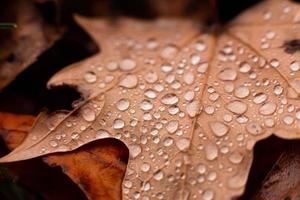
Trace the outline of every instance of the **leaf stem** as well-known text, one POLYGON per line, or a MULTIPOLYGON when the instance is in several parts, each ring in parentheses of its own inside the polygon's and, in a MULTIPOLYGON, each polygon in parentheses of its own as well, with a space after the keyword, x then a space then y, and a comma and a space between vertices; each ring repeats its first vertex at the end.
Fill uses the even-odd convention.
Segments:
POLYGON ((0 23, 0 28, 3 29, 10 29, 17 28, 17 25, 13 23, 0 23))

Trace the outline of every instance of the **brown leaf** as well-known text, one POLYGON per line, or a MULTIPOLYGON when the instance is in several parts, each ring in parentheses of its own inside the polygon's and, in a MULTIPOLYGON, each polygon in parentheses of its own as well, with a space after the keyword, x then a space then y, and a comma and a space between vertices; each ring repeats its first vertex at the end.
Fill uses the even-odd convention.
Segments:
POLYGON ((10 12, 16 17, 15 21, 12 21, 18 25, 17 29, 10 30, 10 34, 5 36, 1 38, 2 42, 0 53, 0 89, 2 89, 12 81, 16 78, 16 76, 20 73, 30 65, 35 62, 39 55, 52 46, 53 43, 59 38, 62 33, 62 29, 51 26, 45 23, 34 6, 31 1, 27 0, 19 0, 10 6, 13 6, 13 8, 10 12))
POLYGON ((269 173, 263 184, 261 189, 255 199, 267 200, 271 200, 284 199, 286 200, 299 199, 300 197, 300 153, 299 142, 295 143, 283 153, 276 163, 273 168, 269 173))
POLYGON ((70 85, 77 88, 85 97, 85 101, 75 105, 74 110, 70 112, 63 111, 51 114, 41 114, 26 140, 11 153, 0 160, 2 162, 9 162, 27 159, 51 153, 72 151, 89 142, 105 138, 115 138, 124 142, 129 149, 130 157, 123 183, 122 199, 185 199, 190 198, 208 200, 213 199, 230 199, 243 193, 252 161, 252 150, 256 142, 273 134, 286 139, 300 138, 299 103, 300 83, 298 51, 285 50, 295 46, 292 41, 299 38, 299 19, 300 5, 286 0, 269 0, 250 9, 220 31, 207 32, 197 23, 188 20, 174 19, 161 19, 149 22, 123 18, 115 21, 77 17, 77 21, 94 39, 101 48, 101 52, 90 58, 70 66, 55 75, 49 82, 49 86, 70 85))
MULTIPOLYGON (((64 172, 83 190, 89 199, 120 199, 121 184, 126 168, 126 163, 123 162, 128 157, 127 149, 116 140, 109 139, 107 140, 97 141, 75 151, 67 153, 46 156, 43 158, 45 162, 52 166, 60 166, 64 172)), ((16 115, 8 113, 0 113, 0 128, 6 131, 0 131, 0 134, 3 138, 10 149, 16 148, 23 140, 29 131, 32 124, 35 119, 35 117, 27 115, 16 115)))

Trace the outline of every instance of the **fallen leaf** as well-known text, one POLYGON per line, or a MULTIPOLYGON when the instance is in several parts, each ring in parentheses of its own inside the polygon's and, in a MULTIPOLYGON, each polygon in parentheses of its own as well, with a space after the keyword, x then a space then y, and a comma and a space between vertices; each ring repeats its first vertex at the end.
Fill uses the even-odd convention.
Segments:
POLYGON ((2 42, 0 53, 0 89, 2 89, 15 79, 17 75, 27 68, 30 65, 35 62, 39 55, 52 46, 53 43, 59 38, 62 33, 62 29, 51 26, 45 23, 32 3, 28 0, 24 1, 18 1, 11 5, 15 8, 11 11, 16 17, 16 21, 13 22, 17 24, 17 28, 10 30, 10 34, 6 35, 7 36, 1 38, 2 42))
MULTIPOLYGON (((83 147, 75 151, 67 153, 50 155, 43 157, 44 161, 51 166, 60 166, 65 173, 81 188, 89 199, 120 199, 121 184, 126 168, 125 158, 128 157, 126 147, 123 147, 119 142, 109 139, 111 140, 106 140, 98 141, 83 147)), ((7 113, 0 113, 0 128, 5 131, 0 131, 0 135, 4 140, 9 149, 13 150, 15 148, 21 143, 29 132, 35 118, 34 116, 26 115, 18 115, 7 113)))
POLYGON ((287 200, 298 199, 300 198, 300 175, 299 177, 300 171, 300 153, 299 142, 295 143, 282 154, 275 164, 273 168, 269 173, 262 185, 261 189, 258 194, 254 199, 261 200, 272 200, 283 199, 287 200))
POLYGON ((125 18, 114 21, 76 17, 77 21, 94 39, 101 48, 101 52, 90 58, 70 66, 55 75, 49 82, 49 86, 58 86, 66 84, 78 88, 86 101, 75 104, 72 112, 62 111, 51 114, 41 114, 26 140, 12 152, 0 160, 2 162, 10 162, 32 158, 50 153, 71 151, 89 142, 105 138, 116 138, 125 143, 131 153, 123 182, 122 199, 186 199, 190 198, 207 200, 214 199, 230 199, 243 193, 253 158, 252 151, 256 142, 273 134, 286 139, 300 138, 299 123, 299 102, 300 84, 298 52, 300 6, 296 3, 286 0, 269 0, 248 10, 220 31, 205 32, 200 24, 187 20, 173 19, 161 19, 154 21, 141 21, 125 18))

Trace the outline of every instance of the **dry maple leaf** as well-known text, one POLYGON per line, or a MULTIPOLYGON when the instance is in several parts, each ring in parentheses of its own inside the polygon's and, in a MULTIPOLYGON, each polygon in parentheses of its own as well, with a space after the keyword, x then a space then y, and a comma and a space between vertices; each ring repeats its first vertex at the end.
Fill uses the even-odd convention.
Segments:
POLYGON ((206 33, 198 23, 187 20, 160 20, 149 22, 126 19, 114 21, 76 17, 77 21, 95 40, 101 48, 101 53, 67 68, 55 75, 49 82, 50 87, 67 84, 78 88, 86 100, 76 105, 72 112, 58 112, 51 115, 41 114, 26 140, 10 154, 2 158, 0 162, 9 162, 27 159, 55 152, 70 151, 94 140, 112 137, 123 141, 129 149, 130 157, 123 183, 123 199, 229 199, 239 195, 243 192, 253 157, 252 150, 256 142, 273 134, 286 139, 299 138, 300 113, 299 109, 300 75, 299 47, 300 5, 286 0, 269 0, 245 12, 220 32, 206 33))

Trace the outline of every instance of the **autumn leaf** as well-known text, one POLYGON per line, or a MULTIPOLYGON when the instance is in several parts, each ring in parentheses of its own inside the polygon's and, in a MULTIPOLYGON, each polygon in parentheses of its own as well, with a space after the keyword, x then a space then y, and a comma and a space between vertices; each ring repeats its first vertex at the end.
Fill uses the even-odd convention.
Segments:
MULTIPOLYGON (((17 27, 4 36, 2 35, 1 39, 0 60, 0 89, 2 89, 15 79, 17 75, 27 68, 29 65, 33 64, 42 53, 53 45, 55 41, 59 39, 63 31, 62 28, 55 27, 44 22, 42 18, 37 10, 34 6, 32 2, 22 0, 17 2, 11 6, 12 8, 6 10, 12 10, 9 14, 13 13, 17 27)), ((5 32, 2 29, 1 32, 5 32)), ((7 33, 9 32, 5 30, 7 33)))
POLYGON ((252 151, 256 142, 273 134, 286 139, 300 138, 299 123, 300 115, 299 104, 300 82, 299 40, 300 6, 296 3, 286 0, 269 0, 246 11, 224 28, 207 32, 206 28, 200 24, 192 21, 180 19, 161 19, 154 21, 141 21, 123 18, 113 21, 106 19, 89 19, 82 17, 76 17, 77 21, 94 39, 101 48, 101 52, 90 58, 70 66, 55 75, 49 82, 50 87, 59 86, 67 84, 78 89, 86 100, 74 105, 74 111, 61 111, 50 114, 42 113, 24 142, 8 155, 2 158, 0 162, 10 162, 27 159, 56 152, 64 152, 71 151, 92 141, 107 138, 116 138, 125 143, 129 150, 130 155, 122 190, 123 199, 230 199, 243 193, 253 158, 252 151))
POLYGON ((282 153, 280 157, 275 164, 265 179, 260 190, 258 194, 254 199, 256 200, 287 199, 296 199, 300 197, 300 179, 299 175, 300 169, 300 154, 299 141, 292 143, 288 149, 282 153))
MULTIPOLYGON (((124 146, 115 140, 101 140, 90 144, 71 152, 59 154, 53 154, 42 157, 43 159, 49 166, 60 166, 63 172, 69 176, 84 192, 89 199, 119 199, 120 195, 122 179, 126 169, 126 165, 124 161, 128 157, 128 153, 124 146)), ((30 130, 30 128, 35 118, 34 116, 26 115, 19 115, 8 113, 0 113, 0 135, 4 140, 8 148, 12 150, 18 146, 24 139, 30 130)), ((58 194, 55 198, 59 198, 58 191, 55 192, 58 194)), ((48 194, 47 198, 53 198, 48 194)), ((45 185, 45 187, 49 187, 49 185, 45 185)))

